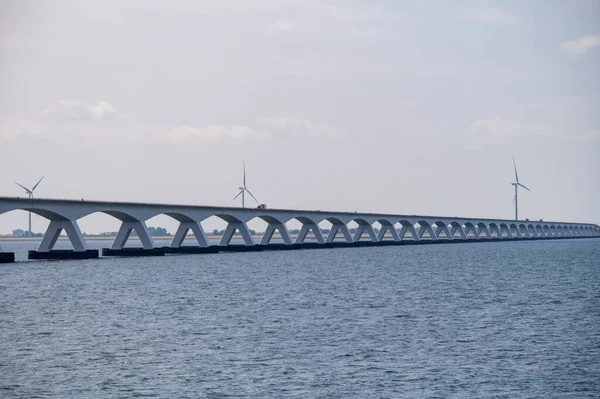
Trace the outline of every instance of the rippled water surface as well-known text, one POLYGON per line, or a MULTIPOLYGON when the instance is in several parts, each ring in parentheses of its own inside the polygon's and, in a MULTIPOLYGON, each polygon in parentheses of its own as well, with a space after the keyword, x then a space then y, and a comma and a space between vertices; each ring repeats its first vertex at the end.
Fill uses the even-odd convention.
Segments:
MULTIPOLYGON (((170 256, 157 258, 105 259, 82 261, 24 262, 0 266, 0 398, 210 397, 346 397, 521 398, 591 398, 600 396, 600 239, 265 252, 170 256)), ((23 243, 1 243, 4 249, 22 251, 23 243)))

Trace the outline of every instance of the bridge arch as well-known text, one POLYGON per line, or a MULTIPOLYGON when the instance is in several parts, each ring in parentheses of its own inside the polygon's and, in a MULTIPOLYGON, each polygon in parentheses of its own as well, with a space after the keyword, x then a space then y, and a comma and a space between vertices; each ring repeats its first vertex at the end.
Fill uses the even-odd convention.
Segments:
POLYGON ((492 238, 491 232, 487 225, 486 224, 482 222, 478 222, 477 225, 476 225, 479 238, 481 238, 481 234, 482 232, 484 233, 486 238, 488 239, 492 238))
POLYGON ((522 223, 518 225, 518 230, 522 237, 530 237, 530 235, 527 227, 526 224, 522 223))
POLYGON ((458 232, 460 236, 461 239, 467 239, 467 236, 464 229, 462 224, 457 221, 452 221, 449 223, 451 230, 451 234, 454 239, 455 237, 456 232, 458 232))
POLYGON ((513 237, 515 236, 519 238, 523 237, 518 226, 516 223, 512 223, 509 225, 509 229, 513 237))
POLYGON ((383 241, 386 237, 387 233, 389 233, 394 241, 399 241, 401 240, 399 236, 394 222, 384 218, 381 218, 376 221, 380 224, 380 230, 378 234, 378 240, 383 241))
POLYGON ((419 230, 418 228, 417 233, 419 240, 423 240, 425 233, 427 233, 430 239, 433 240, 437 240, 437 236, 436 236, 432 226, 427 220, 419 220, 416 224, 420 225, 419 226, 419 230))
POLYGON ((476 227, 476 223, 471 221, 468 221, 464 223, 464 225, 465 233, 467 237, 467 239, 470 239, 469 234, 470 232, 472 235, 474 240, 475 239, 480 239, 479 234, 476 227))
POLYGON ((367 220, 366 218, 360 217, 356 217, 352 218, 352 222, 354 222, 358 225, 354 236, 352 241, 356 242, 360 241, 363 235, 366 233, 373 243, 379 241, 379 240, 373 226, 374 221, 367 220))
POLYGON ((545 235, 542 226, 539 224, 538 223, 535 227, 536 235, 539 237, 544 237, 545 235))
POLYGON ((313 234, 318 243, 325 243, 325 239, 321 230, 319 223, 323 220, 315 219, 306 215, 299 215, 288 219, 287 224, 296 220, 297 222, 301 223, 301 227, 296 238, 295 243, 298 244, 304 243, 306 239, 309 232, 313 234))
POLYGON ((499 227, 502 234, 502 237, 511 238, 512 238, 512 235, 511 230, 508 224, 506 223, 500 223, 499 227))
POLYGON ((23 211, 30 212, 37 215, 41 216, 49 220, 69 220, 69 217, 65 214, 57 212, 53 210, 42 208, 22 206, 14 207, 0 209, 0 215, 10 212, 15 211, 23 211))
POLYGON ((436 226, 435 230, 435 234, 438 239, 442 238, 446 240, 452 240, 453 236, 447 224, 440 220, 438 220, 434 222, 434 224, 436 226))
POLYGON ((401 226, 399 234, 400 240, 404 240, 406 236, 406 233, 410 233, 412 241, 413 240, 418 241, 419 237, 415 227, 411 222, 407 220, 402 219, 398 221, 398 222, 401 226))

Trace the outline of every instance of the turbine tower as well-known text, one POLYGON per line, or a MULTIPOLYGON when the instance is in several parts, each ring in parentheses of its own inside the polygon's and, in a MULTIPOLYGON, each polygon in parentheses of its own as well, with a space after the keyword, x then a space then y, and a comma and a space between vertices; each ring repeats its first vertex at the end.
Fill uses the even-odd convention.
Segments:
MULTIPOLYGON (((16 184, 24 189, 28 195, 28 198, 31 199, 33 198, 33 193, 42 180, 43 180, 44 176, 42 176, 38 182, 30 189, 29 189, 22 185, 16 182, 14 183, 16 184)), ((29 212, 29 232, 28 236, 30 237, 32 236, 31 217, 31 212, 29 212)))
POLYGON ((518 217, 518 187, 520 186, 531 192, 531 190, 524 185, 519 182, 516 164, 514 157, 513 158, 513 162, 515 173, 515 182, 510 184, 513 185, 515 189, 515 193, 514 197, 513 202, 515 205, 515 220, 519 220, 518 217))
POLYGON ((258 201, 252 193, 247 189, 246 184, 246 175, 245 162, 244 160, 243 167, 243 184, 240 188, 239 186, 240 192, 232 199, 234 200, 241 195, 242 204, 242 208, 246 207, 245 206, 245 192, 246 192, 258 203, 256 204, 260 203, 258 201))

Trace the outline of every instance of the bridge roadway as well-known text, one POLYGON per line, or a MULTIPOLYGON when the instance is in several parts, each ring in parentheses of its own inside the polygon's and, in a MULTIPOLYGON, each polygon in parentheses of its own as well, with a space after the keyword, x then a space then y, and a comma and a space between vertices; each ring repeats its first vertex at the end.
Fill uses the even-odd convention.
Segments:
POLYGON ((318 244, 332 243, 339 235, 348 243, 357 243, 364 234, 374 243, 385 240, 400 242, 407 239, 408 232, 412 241, 429 240, 451 240, 518 239, 580 237, 600 237, 600 225, 584 223, 537 221, 435 216, 340 212, 315 210, 267 209, 185 205, 75 200, 9 197, 0 197, 0 214, 15 210, 28 211, 49 219, 50 222, 36 253, 50 253, 63 229, 73 246, 75 252, 85 252, 88 248, 77 222, 80 218, 99 212, 111 215, 122 222, 111 248, 114 252, 123 249, 131 233, 135 230, 144 249, 151 250, 157 248, 144 221, 161 214, 171 216, 180 223, 170 246, 174 249, 180 248, 189 231, 193 232, 199 248, 210 247, 201 222, 214 215, 228 223, 219 243, 219 247, 229 247, 236 230, 240 233, 246 246, 268 245, 277 230, 285 245, 304 244, 308 233, 312 232, 318 244), (256 243, 249 231, 247 223, 255 218, 260 218, 268 224, 260 241, 256 243), (285 224, 294 219, 303 224, 294 243, 285 224), (325 220, 333 225, 326 236, 319 226, 325 220), (348 227, 351 222, 358 224, 353 236, 348 227), (381 224, 378 232, 374 227, 375 222, 381 224))

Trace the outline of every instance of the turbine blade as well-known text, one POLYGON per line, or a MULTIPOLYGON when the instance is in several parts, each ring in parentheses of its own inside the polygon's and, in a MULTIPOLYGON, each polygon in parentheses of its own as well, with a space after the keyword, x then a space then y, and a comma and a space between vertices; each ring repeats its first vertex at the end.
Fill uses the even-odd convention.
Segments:
POLYGON ((35 184, 31 190, 33 192, 43 179, 44 177, 43 175, 42 178, 35 184))
POLYGON ((524 185, 520 183, 517 184, 522 187, 531 192, 531 190, 524 185))
POLYGON ((243 190, 242 190, 232 199, 234 200, 240 196, 242 194, 243 190))
POLYGON ((246 185, 246 174, 245 161, 243 161, 243 186, 245 189, 246 185))
POLYGON ((516 199, 516 195, 515 197, 514 195, 512 203, 514 204, 516 199))
POLYGON ((259 203, 259 202, 253 194, 247 189, 246 188, 246 192, 248 192, 257 203, 258 205, 259 203))
POLYGON ((513 155, 513 162, 515 173, 516 182, 519 183, 517 170, 516 163, 513 155))
POLYGON ((33 194, 31 193, 33 192, 24 186, 16 182, 14 183, 16 184, 24 189, 29 194, 33 194))

